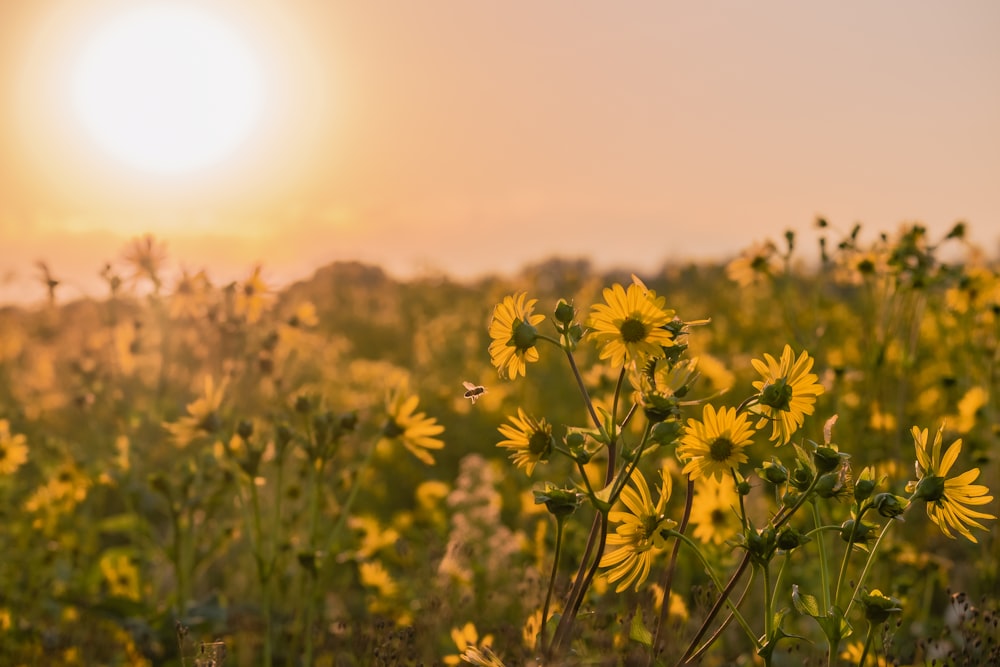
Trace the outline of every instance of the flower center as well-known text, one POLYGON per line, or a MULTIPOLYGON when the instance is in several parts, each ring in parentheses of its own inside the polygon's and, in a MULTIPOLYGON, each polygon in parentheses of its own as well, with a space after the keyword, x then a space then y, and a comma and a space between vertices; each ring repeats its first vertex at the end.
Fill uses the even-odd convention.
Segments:
POLYGON ((551 451, 551 436, 547 433, 540 430, 536 430, 531 435, 528 442, 528 449, 531 454, 542 459, 546 459, 551 451))
POLYGON ((633 317, 629 317, 623 321, 620 327, 621 336, 625 343, 635 343, 644 340, 647 334, 647 329, 645 324, 640 320, 633 317))
POLYGON ((734 443, 727 437, 718 437, 709 445, 709 456, 713 461, 722 462, 727 461, 732 454, 735 448, 734 443))
POLYGON ((405 433, 405 429, 401 428, 394 420, 390 418, 386 422, 382 430, 384 436, 390 439, 398 437, 404 433, 405 433))

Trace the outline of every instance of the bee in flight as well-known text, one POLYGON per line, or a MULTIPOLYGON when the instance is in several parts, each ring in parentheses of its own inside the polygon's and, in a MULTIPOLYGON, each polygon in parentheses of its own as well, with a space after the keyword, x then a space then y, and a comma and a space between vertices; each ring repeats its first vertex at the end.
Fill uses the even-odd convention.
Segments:
POLYGON ((463 381, 463 384, 466 390, 463 397, 470 399, 473 404, 484 394, 488 392, 485 387, 481 385, 475 385, 467 381, 463 381))

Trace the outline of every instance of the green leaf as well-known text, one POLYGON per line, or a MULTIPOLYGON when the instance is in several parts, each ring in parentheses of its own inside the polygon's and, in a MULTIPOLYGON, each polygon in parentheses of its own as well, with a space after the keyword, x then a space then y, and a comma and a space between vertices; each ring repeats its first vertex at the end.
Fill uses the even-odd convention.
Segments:
POLYGON ((795 609, 800 613, 814 618, 819 619, 821 616, 817 600, 814 596, 800 592, 798 585, 792 585, 792 598, 795 609))
POLYGON ((630 629, 629 638, 646 646, 651 646, 653 639, 651 632, 645 626, 643 621, 641 608, 636 613, 631 622, 630 629))

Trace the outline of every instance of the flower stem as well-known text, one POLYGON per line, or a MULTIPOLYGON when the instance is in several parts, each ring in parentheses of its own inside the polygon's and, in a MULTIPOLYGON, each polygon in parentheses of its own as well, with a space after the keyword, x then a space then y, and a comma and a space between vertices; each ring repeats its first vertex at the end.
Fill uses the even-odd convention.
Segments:
POLYGON ((544 648, 545 644, 545 633, 549 612, 550 604, 552 596, 561 553, 562 542, 565 516, 556 516, 557 527, 556 542, 553 563, 546 595, 543 607, 538 642, 538 647, 544 648))
POLYGON ((663 572, 661 579, 661 584, 664 594, 651 648, 648 665, 652 665, 653 661, 662 650, 660 639, 662 631, 666 624, 666 620, 669 615, 669 601, 673 578, 680 548, 681 540, 689 522, 693 502, 694 490, 694 482, 688 475, 687 483, 685 505, 681 521, 676 532, 678 539, 674 545, 668 566, 663 572))

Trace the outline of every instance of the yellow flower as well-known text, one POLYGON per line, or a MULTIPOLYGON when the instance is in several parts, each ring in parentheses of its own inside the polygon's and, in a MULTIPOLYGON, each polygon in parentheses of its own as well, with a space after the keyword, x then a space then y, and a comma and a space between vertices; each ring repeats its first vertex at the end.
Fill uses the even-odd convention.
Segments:
POLYGON ((228 382, 224 380, 217 388, 211 376, 206 375, 204 379, 204 390, 201 396, 186 406, 187 416, 183 416, 173 423, 164 423, 164 427, 173 435, 176 443, 183 448, 196 438, 203 435, 214 435, 221 427, 221 420, 218 413, 228 382))
POLYGON ((125 598, 138 601, 140 597, 139 572, 136 566, 126 554, 119 552, 111 552, 103 555, 98 564, 108 586, 109 593, 113 597, 125 598))
POLYGON ((176 284, 170 299, 170 317, 176 319, 196 320, 204 317, 207 312, 210 298, 211 284, 205 272, 201 271, 193 275, 189 274, 187 270, 183 270, 181 275, 176 284))
POLYGON ((737 413, 736 408, 722 408, 717 412, 712 405, 704 405, 702 422, 689 418, 686 431, 677 450, 677 457, 687 463, 681 472, 695 479, 703 475, 713 475, 717 480, 748 460, 744 450, 751 442, 754 430, 745 413, 737 413))
POLYGON ((371 588, 376 589, 382 598, 391 598, 398 592, 398 586, 380 562, 374 562, 364 562, 359 564, 359 575, 362 585, 371 588))
POLYGON ((459 652, 459 654, 445 656, 442 661, 448 665, 457 665, 462 663, 462 656, 468 649, 477 647, 480 643, 484 647, 492 645, 494 640, 492 635, 485 635, 480 642, 476 628, 473 623, 469 622, 460 628, 454 627, 451 631, 451 637, 459 652))
POLYGON ((591 317, 588 325, 594 338, 601 349, 600 359, 611 359, 612 367, 624 366, 626 362, 642 364, 651 357, 662 356, 662 348, 674 346, 673 334, 664 327, 674 317, 674 311, 665 307, 665 300, 646 288, 639 279, 633 276, 633 284, 629 285, 627 291, 619 283, 603 290, 604 303, 595 304, 591 310, 591 317))
POLYGON ((518 408, 518 416, 508 417, 512 424, 502 424, 497 428, 507 439, 500 442, 496 445, 511 450, 510 457, 518 468, 523 468, 530 477, 538 461, 547 461, 554 445, 554 439, 552 435, 552 426, 544 419, 538 420, 525 413, 523 409, 518 408))
POLYGON ((409 396, 398 390, 390 395, 387 406, 388 418, 382 430, 381 442, 400 441, 413 455, 426 464, 431 465, 435 460, 428 450, 443 449, 443 441, 434 437, 444 432, 444 427, 436 422, 435 418, 426 416, 423 412, 414 412, 420 399, 415 395, 409 396))
POLYGON ((258 321, 264 309, 269 289, 261 276, 261 266, 256 266, 250 275, 236 291, 234 308, 236 316, 242 316, 248 324, 258 321))
POLYGON ((705 543, 722 544, 736 533, 736 528, 739 524, 737 512, 739 505, 739 497, 732 478, 718 480, 714 477, 707 476, 700 479, 696 487, 696 497, 691 509, 690 522, 695 527, 691 535, 705 543))
POLYGON ((943 428, 942 424, 928 452, 928 430, 914 427, 910 430, 915 443, 917 480, 908 482, 906 492, 914 494, 912 498, 926 500, 926 510, 929 517, 948 538, 955 538, 949 529, 953 529, 974 543, 976 539, 970 531, 969 526, 987 530, 977 519, 997 519, 994 515, 976 511, 967 507, 989 504, 993 499, 987 486, 972 484, 981 473, 978 467, 950 479, 945 478, 961 452, 962 439, 956 439, 942 456, 941 451, 943 428))
POLYGON ((540 358, 536 346, 538 335, 536 325, 544 320, 546 316, 532 314, 537 299, 526 300, 526 293, 522 293, 506 296, 501 303, 496 306, 488 330, 492 341, 489 348, 492 363, 498 370, 500 375, 511 379, 526 375, 526 362, 536 362, 540 358))
POLYGON ((779 446, 788 442, 793 434, 802 424, 806 415, 813 415, 816 398, 826 390, 818 383, 817 375, 810 373, 814 360, 804 351, 795 360, 792 348, 786 343, 779 362, 768 354, 764 354, 764 361, 753 359, 751 363, 764 380, 753 382, 753 386, 760 393, 759 402, 753 409, 762 416, 755 427, 762 428, 769 420, 772 425, 771 439, 779 446))
POLYGON ((676 522, 666 517, 664 511, 672 491, 671 474, 661 469, 662 482, 657 503, 654 505, 644 476, 638 470, 633 474, 632 485, 622 490, 621 501, 629 511, 614 510, 609 513, 609 520, 620 524, 613 535, 608 535, 606 545, 619 547, 615 550, 605 554, 600 563, 601 567, 611 569, 605 574, 610 583, 621 580, 615 592, 622 592, 634 584, 636 591, 648 576, 654 556, 664 548, 666 539, 659 533, 663 530, 675 528, 676 522))
POLYGON ((28 449, 25 436, 21 434, 11 434, 9 428, 9 421, 0 419, 0 475, 8 475, 13 473, 28 460, 28 449))
MULTIPOLYGON (((860 641, 856 641, 846 645, 845 649, 841 652, 840 656, 847 664, 854 665, 858 665, 861 658, 864 653, 864 643, 860 641)), ((863 667, 890 667, 890 663, 881 655, 877 655, 875 651, 869 651, 867 660, 863 667)))
POLYGON ((147 234, 141 237, 133 238, 124 253, 124 259, 130 266, 132 270, 131 281, 135 283, 144 278, 149 280, 153 285, 157 293, 162 285, 160 275, 167 256, 164 244, 157 242, 153 234, 147 234))
POLYGON ((727 265, 726 272, 728 278, 743 287, 752 285, 767 277, 771 277, 774 271, 773 262, 777 249, 773 242, 767 241, 762 243, 755 243, 727 265))

